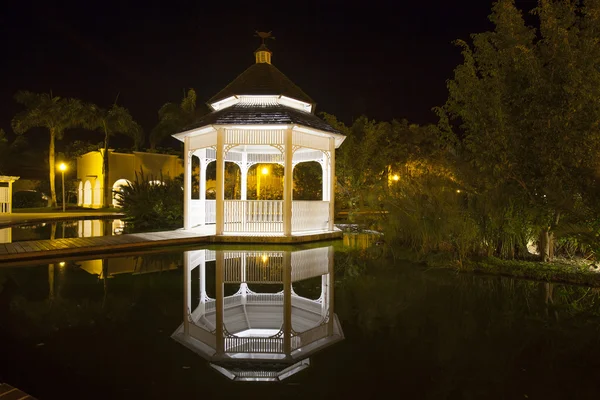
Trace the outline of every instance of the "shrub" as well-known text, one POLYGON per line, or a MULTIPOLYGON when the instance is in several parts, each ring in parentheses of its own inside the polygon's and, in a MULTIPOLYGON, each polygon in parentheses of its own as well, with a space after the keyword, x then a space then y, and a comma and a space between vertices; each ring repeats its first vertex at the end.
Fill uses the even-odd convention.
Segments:
POLYGON ((181 179, 162 178, 162 175, 157 179, 152 176, 146 177, 142 169, 136 176, 134 182, 122 187, 120 192, 115 193, 118 204, 126 215, 128 229, 136 232, 179 228, 183 226, 183 191, 181 179))
POLYGON ((13 208, 31 208, 46 207, 48 204, 47 198, 40 192, 32 190, 27 190, 23 191, 18 191, 13 193, 13 208))

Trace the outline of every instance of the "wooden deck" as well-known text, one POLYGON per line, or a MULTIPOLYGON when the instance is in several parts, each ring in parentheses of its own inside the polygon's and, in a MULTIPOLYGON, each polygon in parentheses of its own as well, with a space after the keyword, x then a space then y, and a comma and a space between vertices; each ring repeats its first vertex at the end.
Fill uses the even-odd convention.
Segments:
POLYGON ((0 266, 13 265, 17 262, 25 262, 41 260, 55 260, 70 257, 80 257, 88 255, 103 255, 115 253, 142 251, 149 252, 161 247, 191 245, 204 243, 271 244, 294 244, 324 240, 340 239, 343 233, 338 229, 332 232, 306 232, 289 237, 268 235, 259 236, 215 235, 215 225, 210 225, 189 230, 179 230, 156 232, 82 238, 70 238, 50 240, 40 240, 6 243, 0 243, 0 266))
POLYGON ((0 244, 0 264, 18 260, 28 260, 54 258, 65 256, 105 253, 128 250, 178 245, 186 245, 207 242, 214 232, 203 230, 194 230, 188 231, 177 230, 171 231, 131 234, 82 238, 71 238, 51 240, 40 240, 6 243, 0 244))
POLYGON ((35 398, 18 389, 11 386, 7 384, 0 384, 0 400, 35 400, 35 398))

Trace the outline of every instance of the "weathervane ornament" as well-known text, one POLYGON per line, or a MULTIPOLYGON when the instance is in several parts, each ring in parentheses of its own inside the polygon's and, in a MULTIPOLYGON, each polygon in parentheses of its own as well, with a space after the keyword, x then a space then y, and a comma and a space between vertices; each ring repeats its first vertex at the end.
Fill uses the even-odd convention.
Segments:
POLYGON ((276 38, 272 36, 272 31, 267 32, 263 32, 255 31, 256 34, 255 37, 260 37, 261 39, 261 44, 264 45, 265 45, 265 40, 268 39, 274 39, 276 38))

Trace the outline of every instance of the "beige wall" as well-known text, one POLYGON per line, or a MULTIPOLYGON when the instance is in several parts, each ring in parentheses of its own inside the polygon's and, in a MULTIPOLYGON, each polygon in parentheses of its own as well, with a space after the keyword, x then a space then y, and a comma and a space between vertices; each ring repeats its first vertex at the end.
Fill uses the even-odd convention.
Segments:
MULTIPOLYGON (((115 182, 121 179, 125 179, 132 182, 135 180, 135 174, 143 170, 145 175, 148 179, 159 180, 162 172, 163 178, 174 178, 184 173, 182 163, 178 156, 151 153, 135 152, 131 154, 125 153, 116 153, 109 150, 109 185, 108 190, 112 191, 115 182)), ((102 172, 102 157, 101 152, 96 151, 85 154, 77 159, 77 176, 84 187, 86 180, 89 180, 93 189, 98 180, 102 186, 104 184, 102 172)), ((100 207, 101 200, 98 202, 94 200, 91 203, 83 201, 84 196, 80 191, 80 197, 79 204, 88 207, 100 207)), ((98 197, 103 200, 103 195, 98 197)), ((97 199, 93 195, 91 199, 97 199)))

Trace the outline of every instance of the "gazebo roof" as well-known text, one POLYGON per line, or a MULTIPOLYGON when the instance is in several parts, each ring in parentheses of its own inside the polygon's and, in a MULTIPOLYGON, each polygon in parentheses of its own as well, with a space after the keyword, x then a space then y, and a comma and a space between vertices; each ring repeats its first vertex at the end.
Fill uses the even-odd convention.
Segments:
POLYGON ((186 127, 185 131, 212 124, 223 125, 245 125, 278 124, 297 124, 332 133, 340 134, 340 132, 313 114, 279 104, 255 104, 240 103, 206 115, 200 118, 191 125, 186 127))
POLYGON ((315 103, 308 95, 279 70, 271 64, 267 63, 255 63, 248 68, 223 89, 209 100, 208 103, 212 104, 229 97, 239 95, 281 95, 314 105, 315 103))

